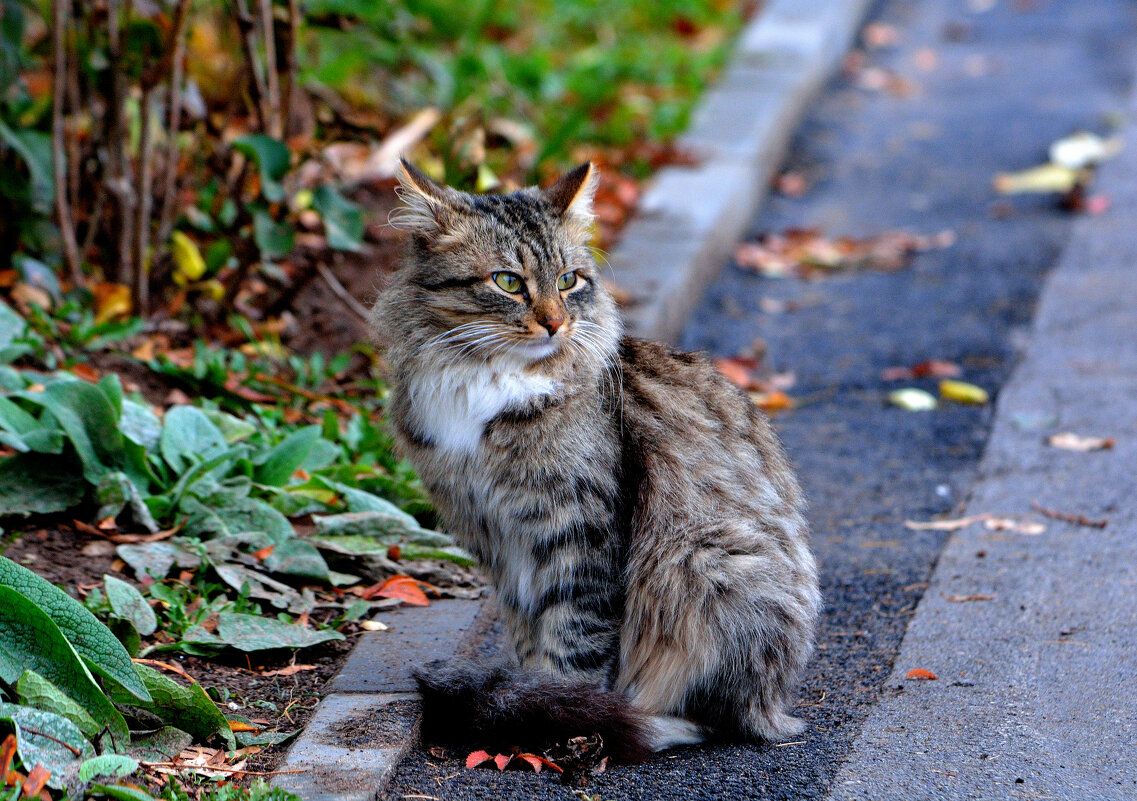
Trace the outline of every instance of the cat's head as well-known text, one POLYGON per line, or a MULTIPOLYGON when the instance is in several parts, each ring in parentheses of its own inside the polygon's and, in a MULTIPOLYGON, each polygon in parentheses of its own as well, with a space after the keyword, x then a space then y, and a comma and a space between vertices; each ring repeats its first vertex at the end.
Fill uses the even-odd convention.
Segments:
POLYGON ((398 307, 388 304, 382 313, 403 316, 403 330, 429 334, 429 347, 455 361, 511 362, 520 366, 568 364, 580 361, 602 362, 614 349, 619 337, 619 321, 612 298, 602 285, 591 248, 592 202, 598 173, 592 164, 583 164, 545 190, 533 187, 502 195, 473 195, 437 185, 404 160, 398 174, 403 207, 392 216, 392 223, 408 229, 411 241, 399 279, 398 307))

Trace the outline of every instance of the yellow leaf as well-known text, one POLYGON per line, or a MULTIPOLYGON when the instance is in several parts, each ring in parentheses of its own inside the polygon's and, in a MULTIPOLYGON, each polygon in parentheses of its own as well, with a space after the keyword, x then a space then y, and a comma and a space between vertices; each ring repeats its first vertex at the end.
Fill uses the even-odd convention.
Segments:
POLYGON ((999 173, 994 180, 994 189, 1001 194, 1034 193, 1062 193, 1069 192, 1078 184, 1082 177, 1078 170, 1052 163, 1048 163, 1029 169, 1012 173, 999 173))
POLYGON ((206 271, 206 264, 196 244, 186 235, 179 231, 172 233, 171 242, 171 249, 176 268, 175 279, 181 284, 196 281, 202 278, 206 271))
POLYGON ((100 283, 93 288, 96 316, 95 323, 103 323, 115 318, 128 315, 132 308, 130 290, 126 285, 111 283, 100 283))
POLYGON ((990 398, 987 391, 973 384, 956 380, 946 379, 941 381, 939 386, 941 398, 965 404, 985 405, 990 398))

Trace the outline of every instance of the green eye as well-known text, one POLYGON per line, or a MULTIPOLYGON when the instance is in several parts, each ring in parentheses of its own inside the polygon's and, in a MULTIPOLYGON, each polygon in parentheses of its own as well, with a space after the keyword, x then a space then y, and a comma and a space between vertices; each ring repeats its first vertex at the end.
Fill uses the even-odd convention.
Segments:
POLYGON ((522 290, 523 284, 522 280, 518 275, 507 272, 497 272, 491 276, 496 285, 505 291, 512 294, 517 294, 522 290))
POLYGON ((572 288, 577 282, 577 276, 575 272, 568 272, 558 277, 557 286, 560 291, 564 291, 572 288))

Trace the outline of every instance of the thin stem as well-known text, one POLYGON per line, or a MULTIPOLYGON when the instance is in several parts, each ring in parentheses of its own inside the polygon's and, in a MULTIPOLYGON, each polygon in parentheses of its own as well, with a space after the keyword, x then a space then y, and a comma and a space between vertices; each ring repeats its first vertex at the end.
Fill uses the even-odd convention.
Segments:
POLYGON ((177 202, 176 194, 179 159, 178 135, 181 123, 182 99, 185 64, 186 33, 190 0, 179 0, 175 13, 175 23, 172 42, 173 50, 167 108, 167 148, 165 166, 163 197, 157 241, 158 247, 162 248, 169 238, 176 220, 177 202))
POLYGON ((267 87, 267 119, 268 125, 266 133, 278 139, 283 137, 283 127, 281 119, 281 93, 277 60, 275 27, 272 0, 258 0, 265 51, 265 71, 267 87))
POLYGON ((249 11, 245 0, 232 0, 231 12, 242 34, 242 42, 251 78, 250 83, 251 99, 253 107, 258 119, 259 126, 262 131, 267 130, 268 119, 264 105, 266 92, 264 85, 264 79, 260 72, 255 40, 255 23, 249 11))
POLYGON ((66 38, 69 25, 69 0, 53 0, 53 52, 54 58, 52 148, 56 214, 61 234, 64 259, 73 283, 78 286, 82 283, 81 261, 70 206, 66 176, 68 163, 65 145, 66 127, 64 108, 67 74, 66 38))
POLYGON ((133 298, 136 314, 143 316, 148 314, 149 294, 148 260, 150 248, 151 217, 153 198, 153 165, 154 149, 153 88, 144 87, 141 94, 140 111, 141 133, 140 137, 138 178, 139 198, 135 208, 136 214, 134 226, 135 239, 133 260, 134 266, 133 298))

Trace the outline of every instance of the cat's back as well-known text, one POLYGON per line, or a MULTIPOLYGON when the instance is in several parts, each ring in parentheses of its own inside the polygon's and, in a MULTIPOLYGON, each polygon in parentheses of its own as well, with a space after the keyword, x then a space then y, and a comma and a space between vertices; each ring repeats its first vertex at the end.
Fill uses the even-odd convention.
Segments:
POLYGON ((702 354, 679 351, 658 343, 625 336, 620 349, 622 380, 622 423, 628 445, 645 470, 665 471, 675 483, 698 486, 725 501, 730 497, 746 506, 755 494, 776 506, 799 507, 802 496, 786 456, 768 420, 743 391, 726 380, 710 361, 702 354), (776 499, 768 494, 772 488, 776 499))

